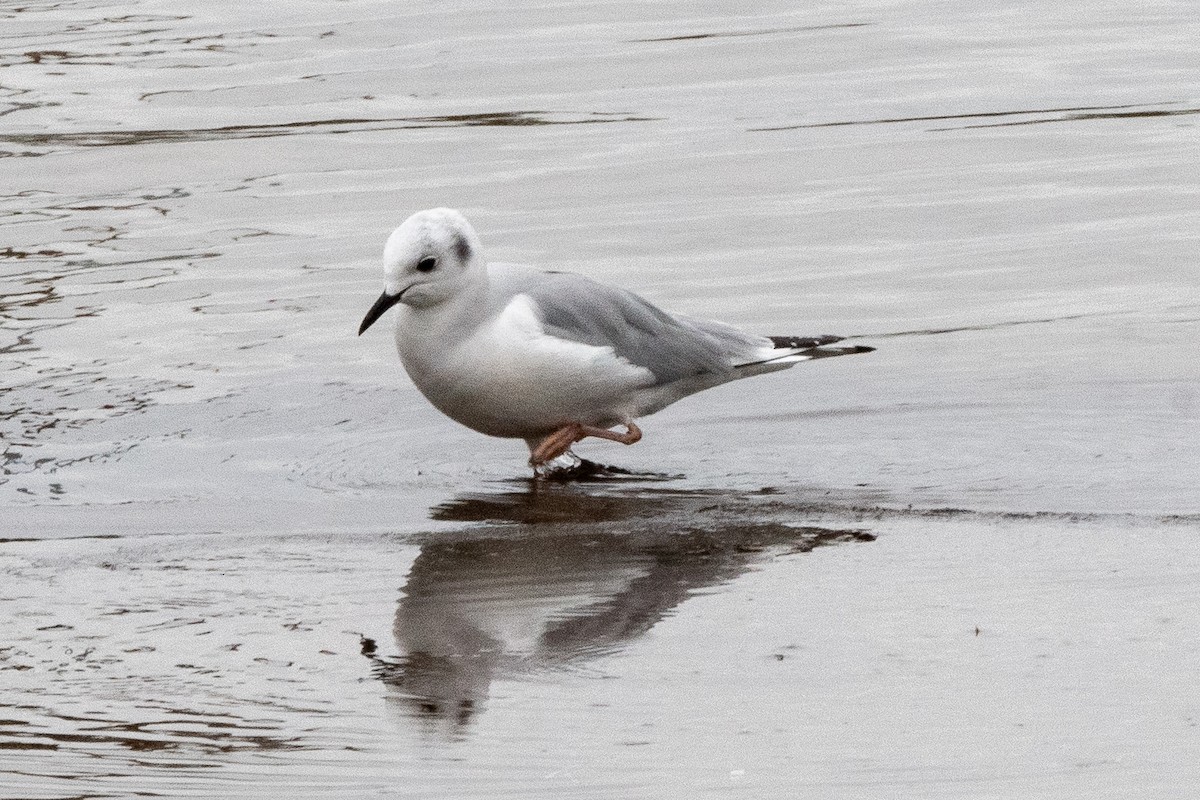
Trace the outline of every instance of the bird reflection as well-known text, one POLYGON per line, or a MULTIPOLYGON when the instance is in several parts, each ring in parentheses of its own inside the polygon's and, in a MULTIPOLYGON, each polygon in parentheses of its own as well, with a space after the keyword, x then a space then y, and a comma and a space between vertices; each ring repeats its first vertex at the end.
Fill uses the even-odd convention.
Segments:
POLYGON ((754 563, 778 553, 806 552, 823 545, 876 538, 868 532, 788 525, 781 520, 800 514, 767 491, 747 494, 651 489, 631 493, 542 484, 528 490, 464 495, 434 509, 433 519, 476 523, 466 529, 429 538, 422 546, 405 582, 392 629, 400 656, 384 657, 365 647, 379 677, 390 687, 389 697, 408 715, 414 712, 452 731, 464 727, 484 706, 493 680, 579 667, 604 654, 616 652, 648 630, 699 589, 731 581, 754 563))

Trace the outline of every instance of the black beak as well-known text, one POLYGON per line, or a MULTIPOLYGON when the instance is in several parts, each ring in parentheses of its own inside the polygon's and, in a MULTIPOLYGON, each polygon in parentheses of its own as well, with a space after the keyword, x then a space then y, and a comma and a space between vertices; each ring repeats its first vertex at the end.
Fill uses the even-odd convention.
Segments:
POLYGON ((385 291, 376 301, 363 319, 358 332, 360 336, 391 307, 400 301, 403 292, 396 295, 390 295, 385 291))

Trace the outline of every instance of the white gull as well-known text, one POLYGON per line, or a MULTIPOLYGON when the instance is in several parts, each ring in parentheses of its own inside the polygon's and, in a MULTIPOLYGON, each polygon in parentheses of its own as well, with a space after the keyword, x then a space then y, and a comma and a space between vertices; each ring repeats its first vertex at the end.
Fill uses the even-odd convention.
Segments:
POLYGON ((385 290, 361 321, 360 335, 393 306, 399 304, 394 337, 401 361, 416 386, 435 407, 461 424, 490 436, 525 439, 531 452, 529 463, 537 470, 566 454, 574 443, 591 436, 633 445, 642 435, 634 419, 654 413, 684 397, 733 380, 785 369, 801 361, 872 351, 866 346, 830 347, 840 336, 757 336, 719 322, 670 314, 628 291, 574 274, 485 261, 476 231, 458 211, 439 207, 413 214, 390 235, 384 250, 385 290), (626 432, 609 430, 620 424, 626 432))

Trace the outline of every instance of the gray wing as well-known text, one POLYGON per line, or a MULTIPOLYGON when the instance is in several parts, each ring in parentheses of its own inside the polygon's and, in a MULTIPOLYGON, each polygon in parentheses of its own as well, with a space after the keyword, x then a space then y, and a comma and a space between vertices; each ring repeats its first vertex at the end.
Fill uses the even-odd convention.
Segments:
POLYGON ((652 372, 658 384, 670 383, 683 378, 709 374, 727 375, 732 373, 735 362, 772 344, 769 339, 748 334, 721 323, 671 315, 631 292, 570 273, 546 272, 506 265, 493 265, 493 280, 507 297, 524 294, 532 298, 547 332, 558 337, 594 346, 611 347, 617 355, 652 372))

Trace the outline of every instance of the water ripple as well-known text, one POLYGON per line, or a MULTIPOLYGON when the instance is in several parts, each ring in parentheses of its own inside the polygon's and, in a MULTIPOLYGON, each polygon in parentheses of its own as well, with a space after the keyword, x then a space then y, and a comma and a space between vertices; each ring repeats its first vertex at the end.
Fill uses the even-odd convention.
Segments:
MULTIPOLYGON (((312 134, 340 134, 411 129, 487 127, 519 127, 604 124, 655 121, 656 118, 609 112, 592 112, 584 114, 567 114, 539 111, 514 111, 385 118, 356 118, 309 120, 279 123, 229 125, 209 128, 118 130, 71 132, 11 133, 0 136, 0 143, 49 148, 80 147, 108 147, 163 143, 182 143, 263 138, 312 134)), ((0 156, 46 155, 46 152, 10 152, 0 152, 0 156)))
POLYGON ((1151 118, 1190 115, 1200 113, 1200 108, 1160 109, 1154 106, 1179 105, 1179 100, 1158 103, 1099 106, 1089 106, 981 112, 954 114, 911 116, 864 120, 844 120, 747 129, 751 132, 769 132, 816 128, 881 125, 1030 116, 1036 119, 929 129, 935 131, 945 131, 972 128, 1024 125, 1104 119, 1151 118))

